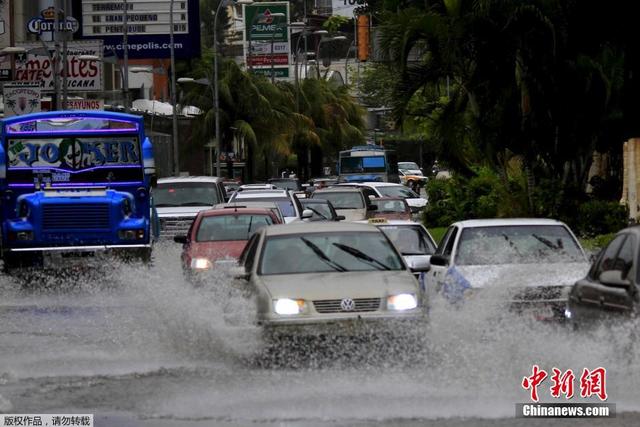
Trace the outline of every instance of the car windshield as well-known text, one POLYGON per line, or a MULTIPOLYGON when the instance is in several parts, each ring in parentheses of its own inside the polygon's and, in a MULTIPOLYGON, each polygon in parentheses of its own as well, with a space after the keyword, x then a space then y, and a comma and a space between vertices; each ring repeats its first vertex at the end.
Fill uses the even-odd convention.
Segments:
POLYGON ((395 185, 391 186, 381 186, 376 189, 385 197, 399 197, 404 199, 409 198, 419 198, 420 196, 407 187, 400 185, 395 185))
POLYGON ((398 168, 402 170, 420 170, 420 167, 414 162, 398 162, 398 168))
POLYGON ((277 197, 237 197, 232 200, 236 203, 249 202, 273 202, 278 206, 284 217, 295 217, 297 216, 293 202, 289 198, 277 197))
POLYGON ((585 262, 585 258, 576 241, 565 227, 561 225, 524 225, 520 226, 496 226, 465 228, 461 235, 455 262, 459 265, 516 264, 521 263, 552 263, 585 262))
POLYGON ((222 202, 218 197, 215 183, 197 182, 177 182, 175 183, 158 183, 157 187, 153 190, 154 203, 156 207, 170 207, 193 206, 211 206, 222 202))
POLYGON ((247 240, 257 230, 265 226, 274 224, 272 219, 269 215, 251 214, 231 214, 227 215, 206 216, 202 218, 196 234, 196 242, 247 240))
POLYGON ((363 196, 360 192, 317 192, 313 194, 313 198, 318 198, 330 201, 335 209, 364 209, 365 207, 363 196))
POLYGON ((405 226, 385 225, 379 227, 389 239, 393 242, 403 255, 418 255, 433 254, 437 250, 435 246, 424 230, 419 226, 405 226))
POLYGON ((301 203, 304 209, 308 209, 312 211, 313 215, 310 220, 329 220, 333 219, 333 214, 328 203, 314 203, 306 199, 302 199, 301 203))
POLYGON ((310 233, 302 235, 272 236, 266 240, 261 261, 260 274, 265 275, 306 273, 390 270, 403 270, 404 266, 397 252, 381 232, 327 232, 325 233, 310 233), (292 255, 297 261, 292 263, 292 255))
POLYGON ((377 206, 376 213, 403 213, 407 212, 408 208, 403 200, 387 200, 373 199, 370 204, 377 206))
POLYGON ((297 191, 301 190, 301 186, 298 180, 288 179, 274 179, 269 181, 269 184, 275 185, 277 187, 282 189, 289 190, 297 191))

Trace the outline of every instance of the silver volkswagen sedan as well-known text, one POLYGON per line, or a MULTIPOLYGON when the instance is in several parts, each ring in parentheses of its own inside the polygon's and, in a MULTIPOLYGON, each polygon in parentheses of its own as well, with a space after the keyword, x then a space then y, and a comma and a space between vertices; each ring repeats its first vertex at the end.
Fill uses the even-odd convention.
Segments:
POLYGON ((282 336, 315 335, 355 336, 381 329, 390 324, 397 332, 396 323, 419 320, 424 316, 422 292, 417 281, 394 246, 380 230, 370 225, 349 223, 317 222, 311 227, 307 224, 293 224, 263 228, 253 235, 240 258, 240 266, 236 276, 247 281, 247 285, 257 299, 257 318, 267 338, 278 338, 282 336))

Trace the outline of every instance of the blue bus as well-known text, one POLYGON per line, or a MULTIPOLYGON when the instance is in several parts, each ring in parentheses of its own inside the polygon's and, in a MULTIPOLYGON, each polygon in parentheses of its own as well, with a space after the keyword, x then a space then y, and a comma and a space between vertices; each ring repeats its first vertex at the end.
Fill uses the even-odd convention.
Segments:
POLYGON ((67 263, 68 258, 92 256, 98 253, 116 253, 146 259, 150 258, 152 241, 151 188, 155 181, 155 168, 151 141, 145 135, 143 118, 135 115, 100 111, 56 111, 18 116, 1 120, 0 140, 1 250, 5 270, 23 266, 54 266, 67 263))
POLYGON ((338 163, 338 178, 339 182, 370 182, 374 181, 400 183, 397 161, 397 157, 394 150, 386 150, 382 147, 374 145, 366 145, 364 146, 356 146, 349 150, 340 151, 338 163))

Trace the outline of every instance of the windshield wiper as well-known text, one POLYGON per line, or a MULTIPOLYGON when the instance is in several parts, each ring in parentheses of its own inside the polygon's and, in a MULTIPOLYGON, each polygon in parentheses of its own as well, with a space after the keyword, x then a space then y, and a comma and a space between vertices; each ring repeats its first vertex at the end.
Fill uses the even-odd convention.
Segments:
POLYGON ((157 203, 156 202, 155 207, 177 207, 179 206, 175 204, 165 203, 157 203))
POLYGON ((514 243, 505 232, 501 234, 503 236, 508 243, 511 248, 516 252, 517 256, 522 257, 523 257, 522 253, 519 250, 515 245, 514 243))
POLYGON ((327 264, 337 271, 347 271, 347 269, 341 265, 333 261, 316 245, 304 237, 300 237, 301 240, 322 260, 327 264))
POLYGON ((533 237, 551 249, 556 250, 563 249, 560 238, 558 241, 558 245, 553 244, 551 241, 543 237, 539 236, 534 233, 533 232, 532 237, 533 237))
POLYGON ((331 243, 336 247, 359 259, 369 262, 370 264, 379 266, 378 269, 389 270, 392 269, 385 264, 373 258, 359 250, 350 246, 339 243, 331 243))

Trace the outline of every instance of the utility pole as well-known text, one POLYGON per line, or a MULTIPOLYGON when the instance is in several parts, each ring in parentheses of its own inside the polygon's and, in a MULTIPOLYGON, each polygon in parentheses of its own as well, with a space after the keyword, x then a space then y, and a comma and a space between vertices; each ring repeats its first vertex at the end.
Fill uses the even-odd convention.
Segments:
POLYGON ((63 84, 62 88, 63 98, 62 106, 61 110, 66 110, 68 101, 68 72, 69 72, 67 60, 68 52, 68 41, 70 34, 66 26, 67 21, 67 17, 72 16, 71 8, 71 4, 70 0, 64 0, 64 5, 63 38, 62 63, 63 65, 62 69, 63 75, 63 84))
POLYGON ((173 13, 174 7, 174 0, 171 0, 170 5, 170 39, 171 83, 171 97, 173 110, 172 119, 172 139, 174 163, 174 172, 175 176, 179 176, 180 172, 178 141, 177 129, 176 94, 176 83, 175 60, 174 35, 174 17, 173 13))
MULTIPOLYGON (((123 14, 123 47, 124 51, 123 56, 123 67, 122 72, 123 92, 125 112, 128 113, 130 112, 129 99, 129 89, 128 66, 128 7, 127 0, 123 0, 124 11, 123 14)), ((173 0, 171 4, 173 5, 173 0)))
POLYGON ((58 110, 62 109, 60 105, 60 57, 59 34, 59 13, 60 9, 59 4, 59 0, 54 0, 54 20, 53 39, 55 52, 54 55, 54 60, 52 61, 54 82, 54 96, 52 100, 52 110, 58 110))

